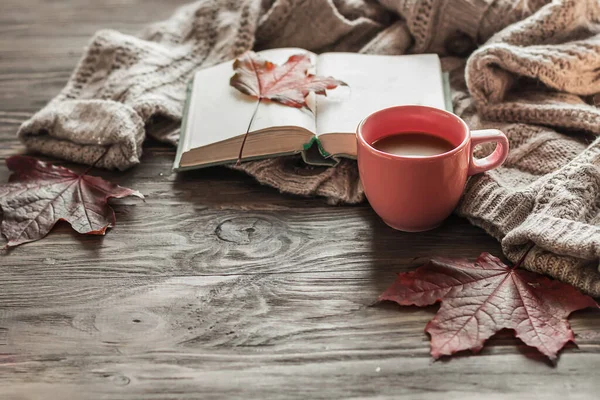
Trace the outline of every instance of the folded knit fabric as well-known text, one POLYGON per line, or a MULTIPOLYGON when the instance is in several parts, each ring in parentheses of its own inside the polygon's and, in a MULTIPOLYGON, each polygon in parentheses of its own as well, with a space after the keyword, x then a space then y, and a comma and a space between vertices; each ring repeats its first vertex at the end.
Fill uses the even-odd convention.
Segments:
MULTIPOLYGON (((126 169, 138 163, 145 134, 170 143, 176 142, 187 81, 195 69, 231 59, 249 49, 295 46, 315 51, 352 51, 381 54, 436 52, 442 56, 444 69, 450 71, 455 111, 473 128, 500 128, 509 136, 511 150, 505 166, 470 179, 457 212, 501 241, 506 256, 515 262, 533 242, 534 247, 524 262, 525 267, 563 280, 595 296, 600 296, 600 275, 597 270, 600 253, 600 167, 600 109, 593 104, 600 90, 600 3, 596 0, 363 0, 279 0, 263 1, 203 0, 181 8, 168 20, 151 26, 137 37, 108 30, 97 32, 64 90, 20 128, 18 134, 29 149, 89 165, 109 149, 98 165, 108 168, 126 169)), ((316 168, 304 165, 293 157, 245 163, 238 167, 262 182, 289 193, 326 196, 333 203, 355 203, 365 200, 354 161, 345 161, 335 168, 316 168)), ((475 154, 483 156, 492 149, 483 145, 475 154)))

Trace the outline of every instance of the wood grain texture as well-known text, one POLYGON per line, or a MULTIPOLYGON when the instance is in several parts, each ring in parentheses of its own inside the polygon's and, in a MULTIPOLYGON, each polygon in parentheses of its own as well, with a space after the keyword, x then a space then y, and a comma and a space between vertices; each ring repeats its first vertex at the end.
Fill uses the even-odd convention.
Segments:
MULTIPOLYGON (((378 295, 394 280, 394 274, 414 268, 415 258, 436 255, 475 258, 482 250, 500 255, 500 246, 492 237, 453 216, 440 229, 420 234, 403 234, 386 227, 367 206, 331 207, 323 200, 282 195, 237 172, 218 168, 176 175, 170 171, 175 150, 150 141, 145 146, 142 164, 122 174, 95 170, 94 174, 141 191, 148 200, 125 199, 113 202, 118 224, 104 237, 78 235, 60 223, 46 239, 0 253, 0 399, 70 399, 357 398, 457 399, 505 398, 536 399, 541 398, 594 399, 600 387, 596 374, 600 361, 600 314, 593 311, 578 312, 570 319, 580 347, 568 346, 555 367, 504 331, 496 335, 478 357, 467 355, 432 363, 424 327, 435 311, 435 307, 422 309, 374 303, 378 295)), ((176 5, 187 2, 150 0, 69 1, 3 0, 0 24, 0 180, 5 182, 9 174, 3 159, 25 151, 14 136, 19 124, 40 108, 62 88, 94 30, 106 28, 135 33, 147 22, 168 17, 176 5)), ((74 169, 83 167, 62 163, 74 169)))

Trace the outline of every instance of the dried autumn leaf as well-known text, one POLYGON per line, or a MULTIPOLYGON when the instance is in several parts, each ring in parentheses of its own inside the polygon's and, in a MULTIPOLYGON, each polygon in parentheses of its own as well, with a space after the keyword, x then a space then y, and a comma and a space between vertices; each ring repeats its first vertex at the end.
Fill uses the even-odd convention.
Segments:
POLYGON ((230 80, 230 84, 241 92, 261 100, 266 99, 278 102, 285 105, 297 108, 307 107, 306 96, 311 92, 321 95, 326 95, 326 90, 335 88, 346 83, 330 77, 323 77, 309 74, 308 71, 312 64, 308 54, 291 55, 284 65, 277 65, 264 59, 254 52, 250 51, 245 53, 233 63, 235 73, 230 80))
POLYGON ((291 55, 284 64, 279 66, 264 59, 252 51, 248 51, 234 61, 233 67, 235 73, 230 79, 230 85, 245 94, 255 97, 258 101, 240 148, 237 164, 240 164, 247 137, 261 101, 266 100, 274 101, 290 107, 309 109, 305 97, 311 92, 321 95, 326 95, 326 90, 335 88, 346 83, 330 77, 323 77, 309 74, 308 71, 312 64, 308 54, 291 55))
POLYGON ((516 336, 529 346, 534 347, 552 360, 556 359, 557 353, 567 342, 575 340, 567 318, 572 312, 587 307, 599 307, 593 299, 580 293, 571 286, 528 271, 507 266, 499 259, 487 253, 482 253, 474 263, 461 259, 436 258, 412 272, 399 274, 394 284, 381 295, 379 299, 393 301, 401 305, 427 306, 441 301, 441 306, 435 317, 427 324, 425 331, 431 335, 431 355, 436 358, 469 349, 476 352, 482 349, 485 341, 494 334, 504 328, 514 330, 516 336))
POLYGON ((143 198, 139 192, 110 183, 100 178, 83 174, 79 175, 68 169, 37 160, 26 156, 12 156, 6 160, 8 168, 13 171, 8 184, 0 185, 0 205, 4 218, 0 227, 1 232, 8 240, 8 247, 42 239, 59 220, 66 220, 78 233, 103 235, 108 227, 115 226, 115 215, 113 210, 107 203, 108 198, 120 198, 132 195, 143 198))

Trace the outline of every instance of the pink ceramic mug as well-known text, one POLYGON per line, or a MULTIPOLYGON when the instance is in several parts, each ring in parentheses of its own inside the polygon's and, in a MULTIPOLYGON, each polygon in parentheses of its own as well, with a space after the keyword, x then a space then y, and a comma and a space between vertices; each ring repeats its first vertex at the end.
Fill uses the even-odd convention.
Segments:
POLYGON ((365 118, 357 127, 357 152, 360 177, 369 203, 386 224, 401 231, 417 232, 435 228, 450 215, 460 199, 468 176, 483 172, 500 166, 507 157, 509 146, 507 137, 500 131, 495 129, 471 131, 463 120, 450 112, 425 106, 397 106, 378 111, 365 118), (402 133, 422 132, 438 136, 450 142, 454 148, 448 152, 432 156, 399 156, 377 150, 371 145, 377 140, 390 135, 402 133), (497 142, 496 150, 484 159, 475 159, 472 154, 474 145, 485 142, 497 142))

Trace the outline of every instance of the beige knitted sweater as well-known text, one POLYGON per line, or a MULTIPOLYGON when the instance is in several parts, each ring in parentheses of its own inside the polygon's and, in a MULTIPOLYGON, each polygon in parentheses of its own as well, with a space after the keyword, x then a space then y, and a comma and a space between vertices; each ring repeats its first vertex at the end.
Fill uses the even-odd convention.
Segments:
MULTIPOLYGON (((600 108, 594 106, 595 94, 600 92, 600 9, 599 0, 336 0, 201 0, 177 10, 169 20, 152 25, 137 37, 109 30, 97 32, 64 90, 20 128, 18 134, 29 149, 78 162, 91 163, 110 147, 100 166, 125 169, 139 162, 145 134, 170 142, 176 142, 186 83, 195 69, 231 59, 250 48, 295 46, 317 51, 352 51, 388 54, 436 52, 443 56, 444 69, 451 71, 454 108, 474 128, 500 127, 510 138, 511 152, 503 168, 470 179, 457 212, 501 241, 506 256, 515 262, 532 242, 536 245, 525 261, 526 267, 568 282, 595 296, 600 296, 600 275, 597 270, 600 253, 600 141, 595 139, 600 132, 600 108)), ((293 157, 246 163, 240 167, 263 183, 295 194, 327 196, 333 202, 355 203, 364 199, 354 162, 346 161, 335 168, 302 167, 293 157)), ((482 156, 489 148, 477 151, 482 156)))

